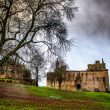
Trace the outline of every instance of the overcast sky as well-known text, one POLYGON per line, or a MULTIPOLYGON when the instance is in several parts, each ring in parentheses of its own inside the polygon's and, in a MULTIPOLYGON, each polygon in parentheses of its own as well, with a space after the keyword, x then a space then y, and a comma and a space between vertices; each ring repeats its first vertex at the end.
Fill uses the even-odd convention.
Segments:
POLYGON ((73 19, 72 23, 70 22, 67 23, 68 27, 69 35, 67 36, 72 37, 74 37, 75 43, 76 46, 73 46, 70 52, 67 54, 66 59, 67 63, 68 63, 71 70, 83 70, 87 69, 87 64, 96 62, 94 61, 96 60, 100 60, 103 58, 106 64, 107 69, 110 69, 110 0, 77 0, 76 2, 76 6, 80 7, 79 8, 75 18, 73 19))
POLYGON ((101 62, 102 58, 103 58, 106 64, 107 69, 109 69, 110 71, 110 0, 76 0, 76 5, 78 8, 78 12, 77 10, 76 15, 72 22, 67 22, 68 33, 68 37, 70 38, 74 38, 75 43, 75 47, 74 45, 71 50, 65 57, 66 61, 69 66, 70 69, 73 70, 86 70, 87 68, 87 64, 96 62, 94 61, 96 60, 100 60, 101 62))

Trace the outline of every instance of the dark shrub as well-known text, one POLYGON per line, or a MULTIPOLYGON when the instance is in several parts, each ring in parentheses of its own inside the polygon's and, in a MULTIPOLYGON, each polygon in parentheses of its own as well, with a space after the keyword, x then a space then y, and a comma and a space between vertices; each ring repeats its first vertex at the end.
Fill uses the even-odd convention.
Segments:
POLYGON ((9 83, 12 83, 12 80, 11 79, 6 81, 9 83))

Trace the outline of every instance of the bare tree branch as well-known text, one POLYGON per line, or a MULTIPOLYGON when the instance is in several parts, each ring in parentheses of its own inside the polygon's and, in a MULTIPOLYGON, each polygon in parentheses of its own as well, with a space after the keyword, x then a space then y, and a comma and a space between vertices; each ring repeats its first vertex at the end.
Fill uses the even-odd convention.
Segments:
POLYGON ((0 65, 1 65, 9 58, 16 53, 18 53, 23 50, 23 47, 27 47, 28 49, 28 45, 32 44, 40 47, 41 44, 47 48, 50 52, 55 54, 57 55, 58 50, 61 50, 58 48, 62 48, 66 51, 68 50, 71 45, 71 43, 67 38, 67 31, 66 26, 62 19, 65 17, 69 20, 71 20, 74 16, 74 11, 76 10, 74 6, 74 0, 3 0, 1 1, 0 2, 0 52, 3 57, 2 57, 0 61, 0 65), (7 48, 7 53, 6 51, 7 48), (9 48, 10 46, 10 50, 9 48))

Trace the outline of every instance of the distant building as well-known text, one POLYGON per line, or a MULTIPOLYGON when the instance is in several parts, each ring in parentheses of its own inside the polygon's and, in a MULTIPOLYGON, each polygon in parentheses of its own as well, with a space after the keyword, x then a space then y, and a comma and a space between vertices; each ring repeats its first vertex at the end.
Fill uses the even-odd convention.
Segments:
POLYGON ((0 78, 9 78, 22 80, 23 78, 23 74, 25 67, 24 65, 17 63, 15 63, 15 62, 11 60, 4 63, 4 64, 0 69, 0 78))
MULTIPOLYGON (((96 61, 94 64, 88 64, 88 69, 83 71, 69 70, 66 69, 66 66, 59 66, 59 62, 57 59, 56 63, 56 67, 55 71, 61 68, 63 69, 62 78, 63 80, 61 84, 61 89, 66 90, 74 91, 78 90, 87 91, 107 91, 109 88, 109 82, 108 73, 108 69, 106 69, 106 65, 103 60, 103 58, 101 64, 100 61, 96 61)), ((47 87, 55 88, 58 89, 58 82, 57 78, 53 80, 52 78, 53 78, 52 76, 57 73, 53 72, 48 72, 47 75, 47 87)))

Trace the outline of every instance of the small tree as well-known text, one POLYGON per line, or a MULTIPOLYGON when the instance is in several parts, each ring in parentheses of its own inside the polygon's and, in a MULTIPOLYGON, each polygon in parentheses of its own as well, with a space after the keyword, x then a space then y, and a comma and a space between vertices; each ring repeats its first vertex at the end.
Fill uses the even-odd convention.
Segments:
POLYGON ((54 74, 55 74, 54 77, 58 82, 59 86, 59 89, 61 89, 61 85, 63 80, 62 74, 65 72, 60 68, 57 70, 56 70, 54 74))
POLYGON ((30 52, 29 51, 30 61, 30 67, 32 71, 32 73, 34 76, 36 80, 36 86, 38 86, 38 84, 40 77, 44 74, 45 70, 45 66, 46 68, 45 63, 46 61, 44 59, 44 55, 40 50, 40 49, 35 47, 32 45, 29 46, 30 52))
POLYGON ((30 81, 31 79, 31 71, 30 70, 26 68, 24 71, 23 76, 23 80, 26 81, 30 81))
POLYGON ((62 68, 66 66, 68 67, 68 65, 65 63, 64 59, 61 59, 58 61, 58 58, 56 62, 56 64, 54 62, 52 63, 53 66, 51 66, 51 68, 53 67, 54 68, 54 73, 53 73, 53 76, 51 76, 51 81, 53 83, 54 81, 58 81, 58 84, 59 84, 59 89, 61 89, 61 85, 63 80, 64 81, 65 80, 65 70, 66 68, 62 68), (55 67, 55 65, 57 66, 55 67), (63 67, 62 66, 63 66, 63 67))

